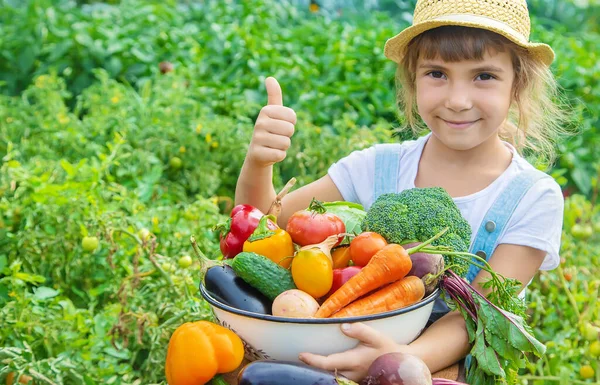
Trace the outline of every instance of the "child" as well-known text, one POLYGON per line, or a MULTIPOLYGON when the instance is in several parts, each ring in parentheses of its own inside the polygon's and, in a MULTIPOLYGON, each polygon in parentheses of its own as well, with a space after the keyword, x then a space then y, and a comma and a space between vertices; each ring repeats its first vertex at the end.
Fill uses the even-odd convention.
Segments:
MULTIPOLYGON (((419 0, 416 5, 413 25, 386 42, 384 55, 398 64, 399 93, 407 123, 414 130, 419 129, 417 113, 431 132, 417 140, 398 144, 385 144, 354 152, 331 166, 326 176, 285 196, 279 222, 283 228, 292 213, 307 207, 313 196, 322 201, 346 200, 361 203, 367 210, 380 194, 412 188, 440 186, 447 190, 473 229, 471 251, 486 258, 494 270, 503 275, 527 284, 539 269, 548 270, 558 266, 563 210, 563 198, 560 188, 555 181, 529 164, 519 153, 526 149, 542 159, 551 159, 554 140, 561 131, 562 111, 551 102, 556 92, 556 84, 549 68, 555 54, 548 45, 529 42, 530 21, 525 0, 478 1, 474 0, 419 0)), ((402 347, 360 323, 342 326, 343 332, 361 342, 353 350, 325 357, 303 352, 300 357, 304 362, 328 370, 335 370, 353 380, 363 379, 371 362, 381 354, 392 351, 402 351, 418 355, 434 373, 461 360, 470 350, 464 320, 458 312, 448 312, 411 343, 402 347)), ((294 110, 283 106, 281 87, 274 78, 267 78, 268 105, 261 110, 236 189, 236 204, 248 203, 266 212, 276 195, 272 183, 272 166, 285 158, 296 121, 294 110)), ((488 293, 479 286, 489 275, 473 267, 467 277, 481 292, 488 293)))

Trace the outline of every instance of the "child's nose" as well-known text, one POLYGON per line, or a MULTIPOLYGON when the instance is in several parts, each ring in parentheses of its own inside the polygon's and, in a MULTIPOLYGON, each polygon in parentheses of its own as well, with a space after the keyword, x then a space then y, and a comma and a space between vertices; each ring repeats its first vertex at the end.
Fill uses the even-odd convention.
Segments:
POLYGON ((445 102, 445 107, 453 111, 458 112, 471 109, 473 107, 473 103, 468 87, 462 84, 456 83, 449 85, 445 102))

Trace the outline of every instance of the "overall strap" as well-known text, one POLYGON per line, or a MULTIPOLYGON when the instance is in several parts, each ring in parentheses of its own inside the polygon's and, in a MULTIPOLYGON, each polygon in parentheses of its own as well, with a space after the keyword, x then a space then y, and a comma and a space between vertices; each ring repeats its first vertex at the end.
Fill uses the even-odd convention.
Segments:
MULTIPOLYGON (((487 260, 491 257, 497 245, 498 240, 515 210, 518 205, 527 192, 535 183, 548 175, 536 169, 532 169, 520 173, 511 180, 507 186, 496 199, 484 217, 471 247, 470 252, 475 254, 487 260)), ((481 269, 476 266, 471 264, 468 272, 466 278, 469 283, 473 281, 481 269)), ((465 357, 465 367, 469 370, 472 358, 470 354, 465 357)))
POLYGON ((400 152, 401 146, 397 144, 393 144, 381 144, 375 145, 376 155, 375 159, 374 182, 374 187, 373 202, 381 195, 387 193, 393 193, 397 192, 400 162, 400 152))
MULTIPOLYGON (((536 169, 532 169, 521 172, 510 181, 508 185, 496 199, 484 217, 473 241, 470 252, 475 254, 487 260, 491 257, 497 245, 498 240, 518 205, 527 192, 536 182, 545 177, 550 177, 543 172, 536 169)), ((481 269, 471 264, 468 272, 466 278, 468 282, 472 282, 481 269)))

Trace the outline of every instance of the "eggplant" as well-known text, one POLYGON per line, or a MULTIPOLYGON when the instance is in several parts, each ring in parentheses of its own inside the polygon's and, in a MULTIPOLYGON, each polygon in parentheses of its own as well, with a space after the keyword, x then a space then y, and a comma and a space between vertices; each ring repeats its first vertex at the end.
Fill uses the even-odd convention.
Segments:
POLYGON ((221 302, 234 308, 260 314, 271 314, 272 302, 265 296, 236 275, 231 266, 225 264, 210 267, 206 272, 204 279, 205 288, 212 297, 221 302))
POLYGON ((248 364, 238 373, 238 385, 357 385, 356 383, 327 371, 315 368, 305 364, 288 361, 275 361, 259 360, 248 364))

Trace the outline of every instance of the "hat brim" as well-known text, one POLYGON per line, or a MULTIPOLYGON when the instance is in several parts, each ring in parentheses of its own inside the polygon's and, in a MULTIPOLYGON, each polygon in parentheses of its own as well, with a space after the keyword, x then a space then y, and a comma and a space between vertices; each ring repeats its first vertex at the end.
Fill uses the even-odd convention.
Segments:
POLYGON ((406 48, 412 39, 424 32, 428 30, 443 26, 460 26, 476 28, 487 30, 500 34, 516 44, 528 50, 533 56, 538 58, 549 67, 552 63, 555 56, 554 52, 550 46, 542 43, 533 43, 524 41, 523 37, 504 24, 492 19, 484 17, 472 15, 447 15, 435 19, 426 21, 412 25, 387 41, 384 48, 384 55, 389 59, 399 64, 404 57, 406 48))

